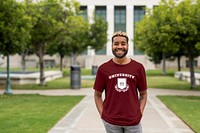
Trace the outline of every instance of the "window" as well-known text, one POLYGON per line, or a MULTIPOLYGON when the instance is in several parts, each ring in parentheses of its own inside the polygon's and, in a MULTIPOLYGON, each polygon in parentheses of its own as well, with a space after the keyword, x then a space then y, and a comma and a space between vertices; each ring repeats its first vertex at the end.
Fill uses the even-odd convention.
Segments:
POLYGON ((87 14, 87 6, 82 6, 80 7, 81 13, 80 15, 84 17, 84 18, 86 21, 88 17, 87 14))
MULTIPOLYGON (((80 6, 80 12, 81 10, 80 16, 83 16, 84 20, 87 20, 88 19, 87 10, 87 6, 80 6)), ((81 54, 83 55, 87 55, 87 50, 86 50, 81 54)))
MULTIPOLYGON (((142 19, 145 14, 145 6, 134 6, 134 18, 133 16, 134 20, 134 31, 135 33, 136 23, 142 19)), ((144 53, 138 50, 135 46, 134 44, 134 54, 137 55, 143 55, 144 53)))
POLYGON ((135 23, 141 20, 145 14, 145 6, 135 6, 134 9, 134 26, 135 24, 135 23))
POLYGON ((106 22, 106 6, 96 6, 95 9, 95 17, 103 17, 106 22))
POLYGON ((124 6, 115 6, 114 11, 114 31, 122 31, 126 32, 126 7, 124 6))
MULTIPOLYGON (((95 17, 103 17, 106 22, 106 6, 96 6, 95 9, 95 17)), ((102 48, 102 49, 95 52, 97 56, 98 55, 105 55, 106 53, 106 46, 102 48)))

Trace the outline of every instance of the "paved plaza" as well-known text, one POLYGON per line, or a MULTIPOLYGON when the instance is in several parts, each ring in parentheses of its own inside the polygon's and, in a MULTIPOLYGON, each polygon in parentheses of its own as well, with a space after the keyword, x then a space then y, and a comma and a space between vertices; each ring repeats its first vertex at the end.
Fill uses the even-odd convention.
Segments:
MULTIPOLYGON (((42 91, 34 90, 26 90, 28 91, 20 90, 13 90, 13 94, 30 94, 53 95, 85 95, 84 99, 78 104, 67 114, 53 127, 49 131, 48 133, 105 133, 105 131, 101 119, 98 114, 94 101, 93 96, 93 89, 76 89, 48 90, 40 90, 42 91)), ((142 119, 143 133, 194 133, 189 127, 172 112, 155 96, 159 95, 183 95, 200 96, 200 91, 186 91, 172 90, 152 89, 148 89, 148 101, 145 110, 144 115, 142 119)), ((4 90, 0 90, 0 94, 2 94, 4 90)))

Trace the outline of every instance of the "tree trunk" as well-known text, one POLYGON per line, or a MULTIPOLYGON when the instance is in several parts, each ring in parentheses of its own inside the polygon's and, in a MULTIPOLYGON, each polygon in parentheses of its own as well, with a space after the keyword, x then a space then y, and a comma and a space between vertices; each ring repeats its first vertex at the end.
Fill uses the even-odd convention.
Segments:
POLYGON ((6 86, 4 94, 12 94, 11 85, 10 81, 11 83, 10 78, 10 61, 9 56, 8 45, 7 47, 7 56, 6 54, 7 58, 7 73, 6 86))
POLYGON ((42 44, 41 44, 39 49, 38 50, 39 61, 40 73, 40 85, 45 85, 45 81, 44 70, 44 46, 46 45, 42 44))
POLYGON ((181 63, 180 65, 181 57, 179 56, 178 55, 177 59, 178 71, 181 71, 181 63))
POLYGON ((162 56, 163 61, 162 70, 162 75, 166 75, 166 62, 165 53, 163 51, 162 56))
POLYGON ((63 71, 63 60, 64 56, 60 55, 60 71, 63 71))
POLYGON ((190 75, 190 79, 191 83, 190 81, 191 85, 191 89, 196 89, 195 75, 194 72, 194 64, 193 63, 194 59, 192 55, 190 53, 189 55, 189 61, 190 75))
POLYGON ((26 56, 26 52, 22 52, 21 55, 21 59, 22 71, 25 72, 26 70, 26 63, 25 58, 26 56))

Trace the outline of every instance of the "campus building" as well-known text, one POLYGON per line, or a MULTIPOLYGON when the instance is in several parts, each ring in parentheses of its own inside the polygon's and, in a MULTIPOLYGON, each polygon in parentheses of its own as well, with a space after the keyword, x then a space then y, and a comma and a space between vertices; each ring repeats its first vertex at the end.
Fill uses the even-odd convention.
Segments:
MULTIPOLYGON (((104 18, 104 20, 108 22, 108 41, 104 48, 101 50, 94 52, 94 50, 88 49, 87 54, 89 56, 93 56, 93 59, 92 57, 88 58, 86 63, 85 66, 88 67, 92 65, 91 63, 96 64, 95 60, 97 60, 100 62, 109 58, 112 56, 111 45, 111 38, 114 32, 117 31, 125 31, 128 35, 130 40, 129 43, 129 49, 128 56, 135 58, 149 68, 153 68, 154 67, 152 63, 148 61, 147 57, 141 52, 136 49, 134 44, 133 42, 135 27, 136 22, 137 22, 142 19, 146 12, 145 13, 145 8, 153 8, 153 7, 158 5, 159 4, 159 0, 124 0, 123 1, 107 0, 78 0, 81 4, 80 10, 81 9, 83 13, 82 14, 85 19, 88 19, 90 23, 92 23, 94 16, 100 16, 104 18), (104 55, 105 57, 102 56, 104 55)), ((98 62, 97 65, 99 65, 98 62)))
POLYGON ((81 9, 83 13, 84 14, 82 14, 84 18, 90 20, 88 21, 92 23, 93 17, 96 16, 100 16, 104 18, 108 23, 108 41, 106 47, 102 50, 96 53, 97 54, 112 55, 111 48, 111 41, 110 39, 115 31, 120 31, 118 30, 124 31, 127 33, 130 39, 129 45, 130 45, 129 53, 127 54, 131 55, 135 55, 142 54, 134 48, 133 40, 135 27, 136 22, 138 22, 145 14, 145 8, 153 8, 153 7, 158 5, 159 0, 125 0, 121 1, 109 0, 92 0, 78 0, 81 4, 80 10, 81 9))
MULTIPOLYGON (((130 40, 129 43, 129 49, 128 56, 136 60, 144 65, 146 69, 153 69, 156 67, 153 63, 149 61, 148 57, 141 52, 137 50, 133 42, 135 28, 135 24, 146 14, 145 8, 149 8, 152 9, 156 6, 158 6, 160 0, 125 0, 121 1, 111 0, 76 0, 81 3, 80 10, 82 11, 82 15, 86 20, 87 18, 91 24, 94 17, 99 16, 103 17, 106 22, 107 20, 108 26, 107 37, 108 41, 104 48, 96 52, 92 49, 89 46, 86 52, 77 58, 78 63, 83 67, 87 68, 91 68, 93 66, 100 66, 103 62, 107 61, 113 57, 111 49, 111 38, 114 32, 119 30, 124 31, 128 34, 130 40)), ((58 55, 51 56, 45 55, 44 59, 46 67, 54 67, 59 65, 59 60, 60 60, 58 55)), ((38 67, 38 56, 30 56, 26 58, 26 63, 27 67, 38 67)), ((21 67, 21 57, 18 55, 10 57, 11 67, 21 67)), ((187 67, 189 61, 185 58, 180 60, 183 67, 187 67)), ((166 63, 167 67, 177 67, 176 61, 174 62, 170 62, 166 63)), ((6 67, 6 58, 0 59, 0 63, 1 67, 6 67)), ((70 66, 70 59, 66 57, 63 64, 67 67, 70 66)), ((198 66, 198 62, 196 60, 195 64, 198 66)))

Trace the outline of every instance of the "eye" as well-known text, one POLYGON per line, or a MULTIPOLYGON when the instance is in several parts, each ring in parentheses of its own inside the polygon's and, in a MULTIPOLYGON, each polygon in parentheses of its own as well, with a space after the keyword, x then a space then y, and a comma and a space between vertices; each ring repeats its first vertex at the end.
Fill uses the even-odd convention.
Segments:
POLYGON ((120 45, 116 42, 114 42, 115 47, 116 45, 120 45))
POLYGON ((122 42, 123 47, 125 44, 126 46, 126 42, 122 42))

